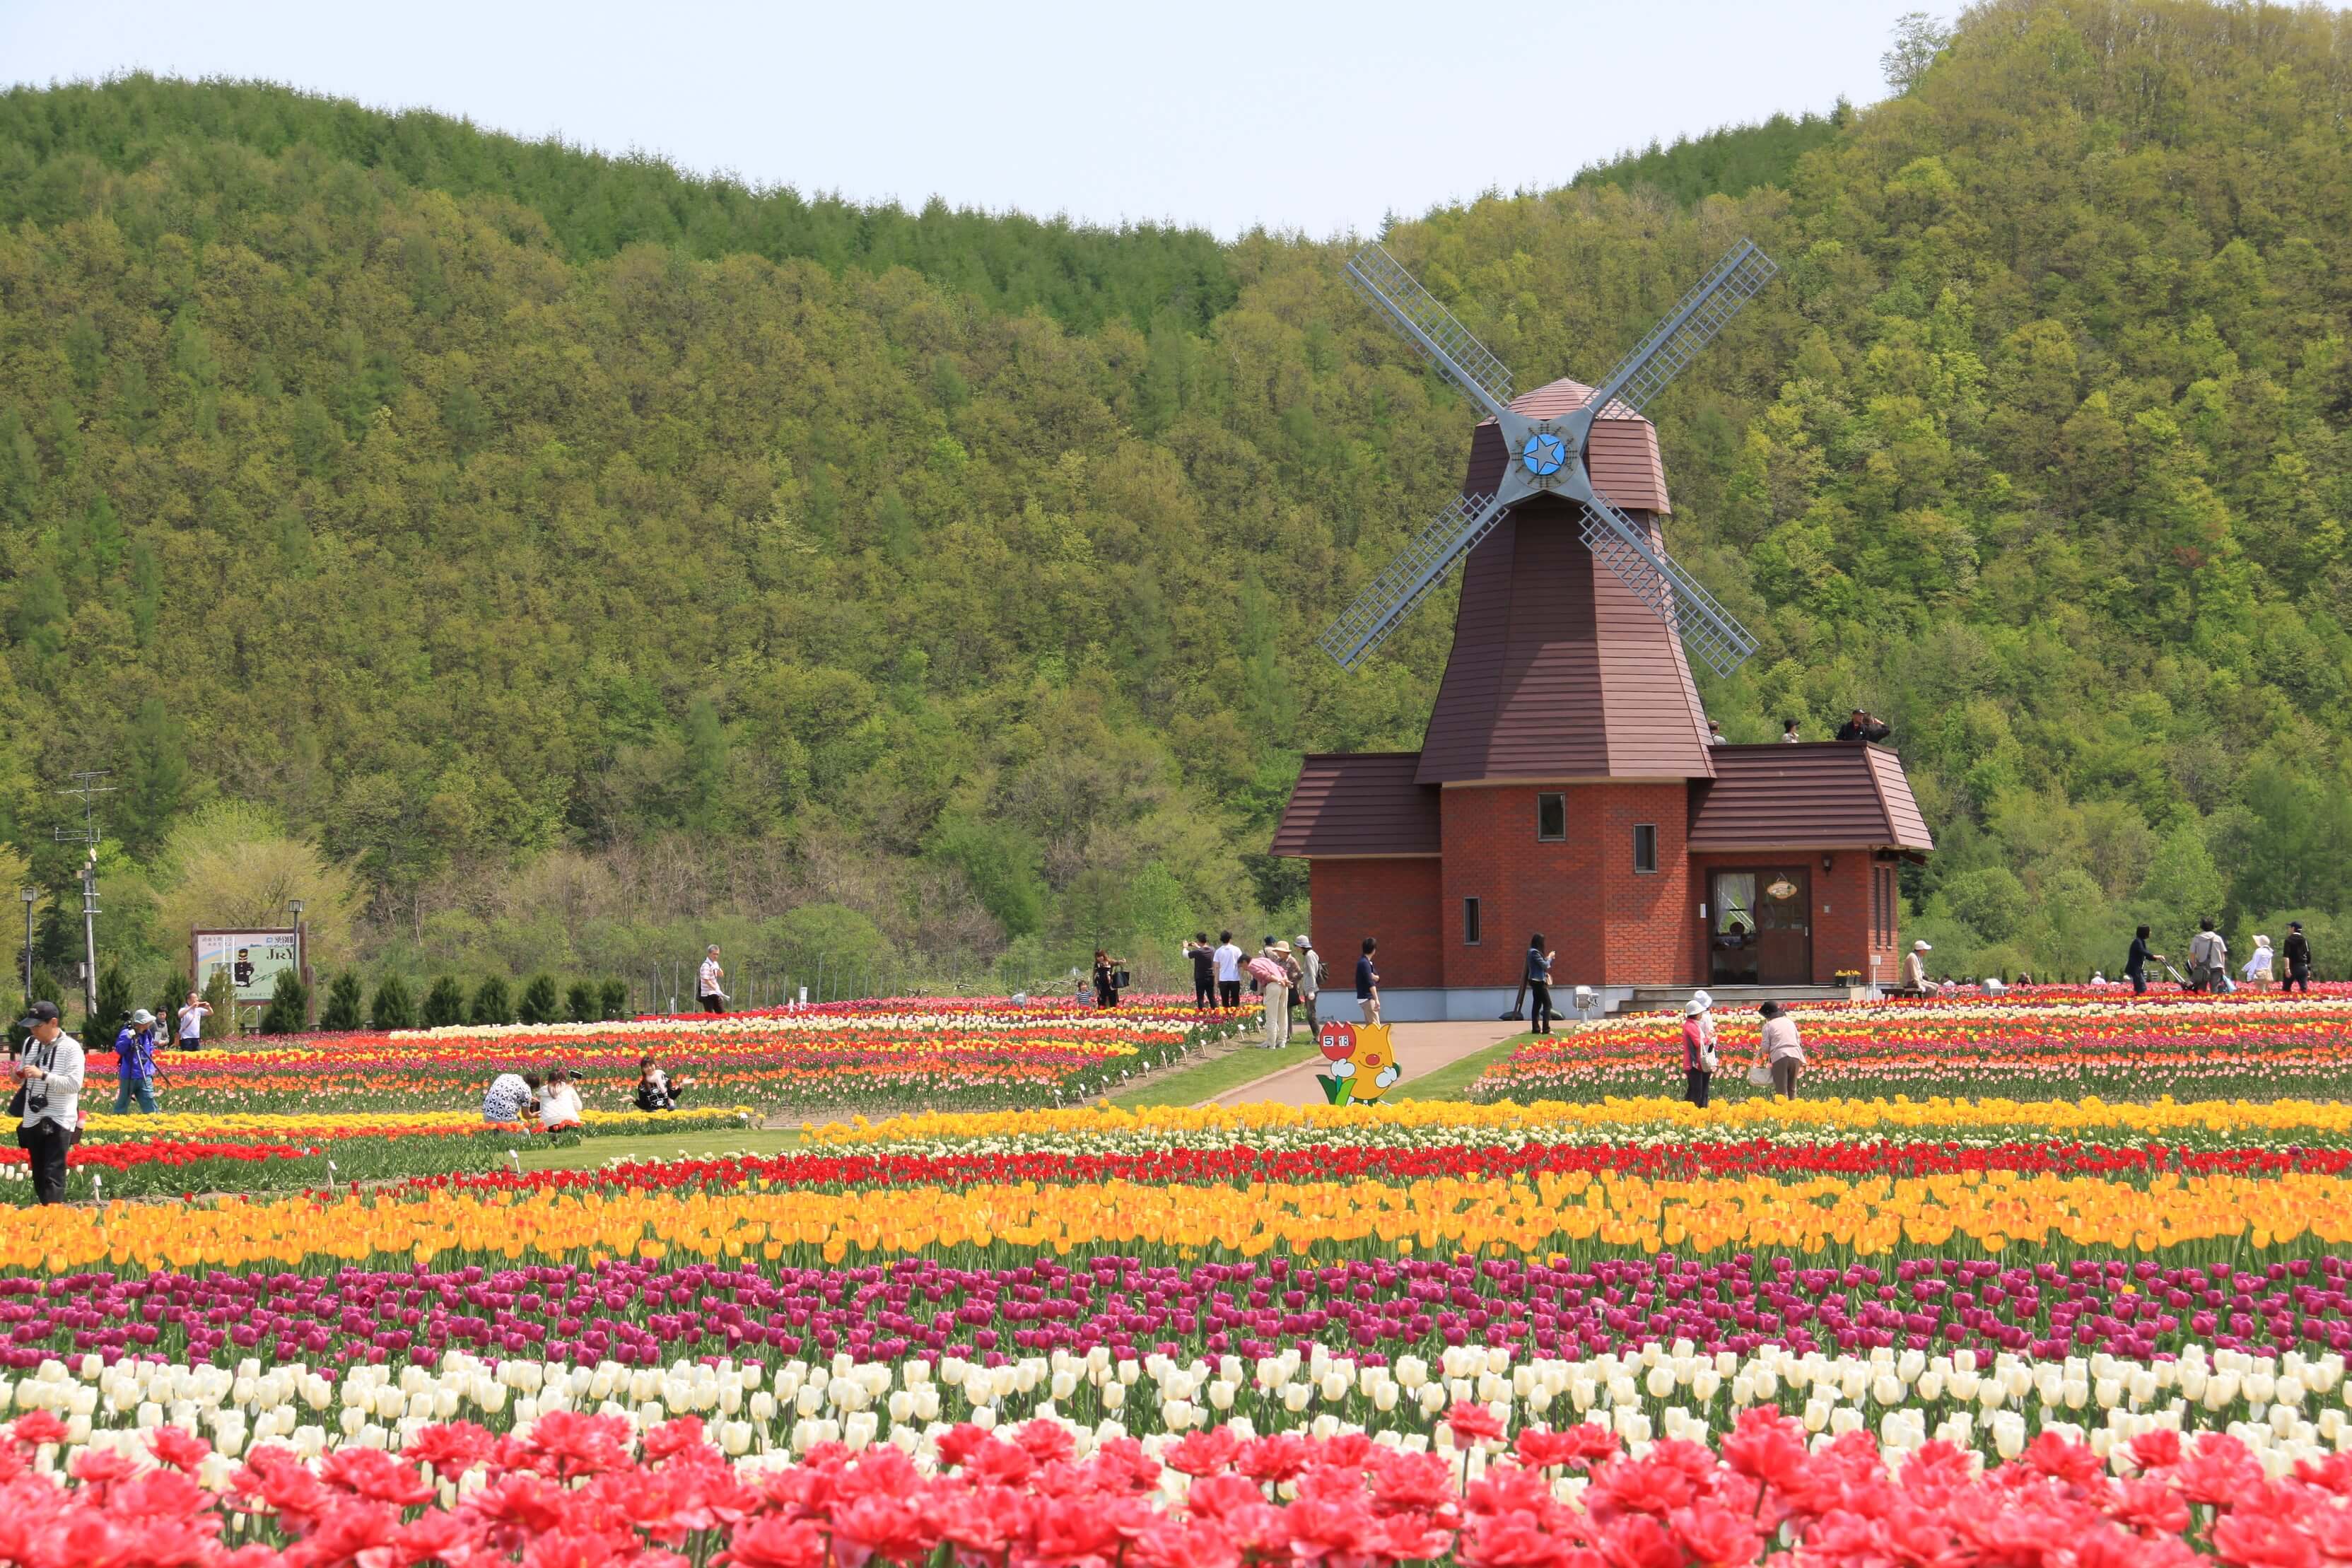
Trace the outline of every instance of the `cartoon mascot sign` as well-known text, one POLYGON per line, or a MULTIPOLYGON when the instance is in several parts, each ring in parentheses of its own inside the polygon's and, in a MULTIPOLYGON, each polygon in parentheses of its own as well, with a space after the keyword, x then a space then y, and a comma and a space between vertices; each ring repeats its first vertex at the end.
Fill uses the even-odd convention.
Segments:
POLYGON ((1330 1065, 1328 1074, 1318 1078, 1329 1101, 1334 1104, 1376 1102, 1401 1077, 1387 1025, 1355 1025, 1334 1019, 1321 1024, 1318 1033, 1318 1046, 1330 1065))

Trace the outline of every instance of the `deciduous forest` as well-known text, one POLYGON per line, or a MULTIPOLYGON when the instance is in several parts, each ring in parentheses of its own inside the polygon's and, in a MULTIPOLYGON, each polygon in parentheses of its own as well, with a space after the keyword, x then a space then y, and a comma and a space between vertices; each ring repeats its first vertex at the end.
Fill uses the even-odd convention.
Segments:
MULTIPOLYGON (((1315 632, 1460 483, 1472 414, 1343 288, 1347 240, 1085 226, 952 208, 865 207, 251 84, 126 79, 0 95, 0 837, 43 899, 38 956, 59 969, 79 948, 68 773, 109 767, 100 945, 158 984, 184 965, 188 911, 222 907, 248 864, 311 891, 320 963, 434 973, 620 972, 720 939, 761 963, 851 951, 925 976, 1042 974, 1098 944, 1163 955, 1197 926, 1297 930, 1301 878, 1262 853, 1302 751, 1416 745, 1450 637, 1450 605, 1429 608, 1352 675, 1314 651, 1315 632)), ((1658 406, 1678 552, 1764 640, 1749 666, 1703 692, 1735 740, 1825 731, 1857 702, 1887 718, 1942 849, 1906 883, 1907 921, 1955 973, 2116 968, 2135 919, 2178 941, 2207 911, 2242 935, 2303 912, 2326 972, 2352 967, 2352 910, 2335 877, 2350 861, 2352 362, 2352 20, 2330 12, 2163 0, 1991 0, 1874 105, 1725 132, 1392 225, 1386 243, 1528 384, 1607 367, 1737 236, 1753 235, 1786 273, 1658 406)))

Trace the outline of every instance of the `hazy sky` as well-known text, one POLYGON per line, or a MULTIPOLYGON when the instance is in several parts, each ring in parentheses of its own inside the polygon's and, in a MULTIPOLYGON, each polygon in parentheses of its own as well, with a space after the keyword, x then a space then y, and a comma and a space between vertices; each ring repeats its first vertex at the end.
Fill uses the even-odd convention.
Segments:
POLYGON ((530 137, 552 133, 606 151, 656 151, 688 169, 919 205, 925 198, 1104 221, 1175 218, 1230 235, 1256 223, 1323 236, 1494 187, 1549 186, 1622 148, 1733 121, 1882 96, 1878 62, 1895 16, 1934 0, 1678 0, 1528 6, 1246 4, 1215 0, 1176 5, 740 4, 407 0, 386 5, 287 0, 0 0, 0 75, 18 83, 92 78, 127 69, 270 79, 388 108, 428 107, 530 137))

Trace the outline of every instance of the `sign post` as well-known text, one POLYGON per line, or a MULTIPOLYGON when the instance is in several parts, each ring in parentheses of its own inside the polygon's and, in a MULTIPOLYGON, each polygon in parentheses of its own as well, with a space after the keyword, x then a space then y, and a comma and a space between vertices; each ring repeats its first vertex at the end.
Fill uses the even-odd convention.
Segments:
POLYGON ((299 979, 299 931, 292 928, 264 930, 192 930, 192 973, 197 991, 203 993, 215 972, 227 970, 232 982, 233 1009, 257 1008, 267 1005, 274 994, 280 972, 295 969, 299 979))

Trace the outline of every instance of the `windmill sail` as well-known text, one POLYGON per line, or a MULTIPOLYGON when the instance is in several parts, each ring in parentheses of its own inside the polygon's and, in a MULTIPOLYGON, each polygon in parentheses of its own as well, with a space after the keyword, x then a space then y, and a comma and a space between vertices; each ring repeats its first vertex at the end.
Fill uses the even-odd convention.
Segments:
POLYGON ((1370 301, 1388 314, 1410 342, 1475 400, 1498 417, 1514 395, 1508 369, 1379 244, 1367 244, 1347 265, 1348 280, 1370 301))
POLYGON ((1598 496, 1587 506, 1582 535, 1585 544, 1662 622, 1680 635, 1687 650, 1707 663, 1719 675, 1727 675, 1755 650, 1755 638, 1699 584, 1652 543, 1649 533, 1598 496))
POLYGON ((1777 265, 1748 239, 1743 238, 1691 289, 1637 347, 1601 383, 1589 405, 1598 414, 1614 398, 1641 412, 1779 271, 1777 265))
POLYGON ((1423 597, 1444 579, 1454 564, 1489 533, 1507 510, 1496 495, 1466 495, 1456 499, 1412 538, 1318 637, 1317 645, 1343 668, 1350 668, 1381 643, 1423 597))

